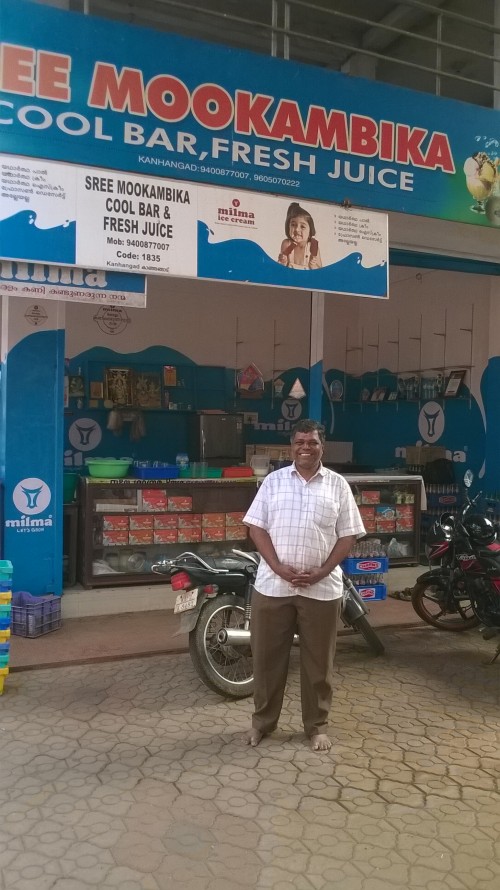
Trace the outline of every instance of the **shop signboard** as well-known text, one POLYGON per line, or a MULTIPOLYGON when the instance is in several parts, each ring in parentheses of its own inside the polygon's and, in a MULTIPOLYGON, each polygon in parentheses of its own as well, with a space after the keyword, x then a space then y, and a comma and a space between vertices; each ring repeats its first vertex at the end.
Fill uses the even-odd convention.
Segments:
POLYGON ((84 269, 38 263, 0 259, 0 295, 26 297, 47 300, 59 300, 65 302, 90 303, 100 305, 146 308, 146 275, 99 270, 95 268, 84 269))
POLYGON ((21 0, 0 0, 0 151, 165 177, 320 200, 339 205, 346 199, 356 206, 491 226, 500 226, 500 188, 497 159, 500 154, 499 111, 305 65, 141 28, 21 0))
POLYGON ((123 272, 234 281, 383 298, 388 297, 388 247, 387 216, 381 213, 311 201, 299 202, 288 197, 213 187, 185 181, 163 179, 0 154, 0 243, 3 256, 8 260, 105 270, 105 274, 123 272))

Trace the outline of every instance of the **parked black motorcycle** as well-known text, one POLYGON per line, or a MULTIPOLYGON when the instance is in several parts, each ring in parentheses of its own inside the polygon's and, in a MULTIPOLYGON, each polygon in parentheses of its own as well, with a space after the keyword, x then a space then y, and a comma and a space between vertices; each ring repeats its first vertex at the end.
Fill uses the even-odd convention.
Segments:
MULTIPOLYGON (((463 506, 457 514, 445 513, 433 524, 427 536, 426 551, 431 569, 419 577, 412 592, 412 604, 417 614, 427 623, 447 631, 461 631, 482 625, 483 638, 489 639, 500 633, 500 546, 495 525, 483 514, 474 510, 482 493, 470 500, 468 492, 473 480, 472 472, 467 471, 464 478, 465 494, 463 506)), ((500 647, 494 657, 500 653, 500 647)))
MULTIPOLYGON (((254 582, 260 558, 258 554, 234 550, 229 554, 213 558, 205 558, 190 552, 185 552, 173 559, 160 562, 152 566, 152 571, 169 576, 173 590, 180 591, 173 611, 181 615, 180 633, 189 633, 189 646, 192 662, 202 681, 212 690, 227 697, 242 698, 253 693, 253 670, 250 640, 251 599, 254 582)), ((344 624, 361 633, 375 655, 383 654, 384 646, 367 620, 367 608, 350 579, 344 574, 344 593, 341 617, 344 624)))

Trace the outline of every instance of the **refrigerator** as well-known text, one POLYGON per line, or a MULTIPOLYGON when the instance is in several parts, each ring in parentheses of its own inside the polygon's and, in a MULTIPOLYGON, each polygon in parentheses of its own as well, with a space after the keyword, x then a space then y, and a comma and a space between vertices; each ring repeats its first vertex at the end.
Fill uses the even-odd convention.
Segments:
POLYGON ((229 466, 243 462, 245 457, 242 414, 202 414, 191 415, 188 420, 188 453, 190 461, 206 461, 212 466, 218 467, 229 466))

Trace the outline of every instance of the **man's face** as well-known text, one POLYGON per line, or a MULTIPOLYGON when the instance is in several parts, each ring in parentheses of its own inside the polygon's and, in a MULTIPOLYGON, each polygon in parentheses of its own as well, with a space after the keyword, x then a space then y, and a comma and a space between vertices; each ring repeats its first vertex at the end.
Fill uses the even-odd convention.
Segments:
POLYGON ((298 469, 312 470, 318 467, 322 457, 324 449, 317 430, 309 432, 297 432, 294 437, 291 443, 291 447, 292 457, 298 469))

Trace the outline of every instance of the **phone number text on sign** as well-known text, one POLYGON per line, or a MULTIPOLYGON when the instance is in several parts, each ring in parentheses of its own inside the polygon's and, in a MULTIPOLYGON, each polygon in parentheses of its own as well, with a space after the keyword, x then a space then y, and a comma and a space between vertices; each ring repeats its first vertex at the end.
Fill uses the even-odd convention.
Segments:
POLYGON ((93 264, 99 267, 196 277, 197 271, 197 212, 196 189, 178 185, 174 182, 110 172, 101 174, 80 168, 78 172, 77 195, 78 217, 76 253, 78 263, 85 264, 92 256, 93 264))

